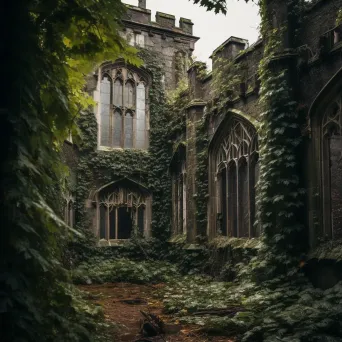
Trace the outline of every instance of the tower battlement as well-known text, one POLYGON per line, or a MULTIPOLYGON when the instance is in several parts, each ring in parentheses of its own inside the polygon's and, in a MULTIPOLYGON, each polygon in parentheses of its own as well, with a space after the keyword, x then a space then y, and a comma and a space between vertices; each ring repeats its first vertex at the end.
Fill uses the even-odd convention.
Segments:
POLYGON ((139 6, 127 5, 127 15, 126 19, 141 24, 150 25, 175 31, 179 33, 183 33, 187 35, 193 35, 193 22, 189 19, 181 17, 178 26, 176 24, 176 19, 174 15, 166 13, 160 12, 156 12, 155 21, 152 20, 151 12, 152 11, 146 8, 146 0, 139 0, 139 6))

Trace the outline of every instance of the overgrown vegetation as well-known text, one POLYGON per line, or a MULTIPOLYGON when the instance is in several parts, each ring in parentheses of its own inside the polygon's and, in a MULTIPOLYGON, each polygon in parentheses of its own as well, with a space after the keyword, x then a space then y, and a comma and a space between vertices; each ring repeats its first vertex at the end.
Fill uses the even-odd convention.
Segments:
POLYGON ((84 75, 91 71, 95 64, 107 59, 122 56, 132 63, 136 63, 135 50, 131 48, 120 38, 118 20, 124 12, 124 6, 117 0, 83 1, 18 1, 5 3, 4 17, 6 58, 3 62, 4 76, 9 82, 2 107, 1 124, 2 131, 1 138, 1 245, 0 304, 1 320, 0 333, 2 341, 87 341, 93 339, 86 323, 88 319, 83 311, 75 308, 72 296, 69 291, 67 274, 60 264, 60 256, 68 231, 66 226, 55 213, 60 211, 56 199, 64 189, 65 167, 60 163, 59 151, 80 110, 88 107, 92 100, 83 91, 84 75))
POLYGON ((238 338, 239 341, 250 342, 266 341, 270 342, 279 341, 297 342, 320 341, 339 341, 342 332, 341 315, 342 284, 340 283, 328 290, 313 288, 303 276, 300 281, 283 283, 282 286, 267 287, 263 286, 257 286, 253 283, 241 283, 213 282, 209 278, 196 277, 185 277, 180 281, 172 283, 164 290, 164 303, 167 311, 177 315, 180 321, 186 323, 194 323, 202 326, 205 331, 218 333, 238 338))
POLYGON ((179 277, 180 275, 175 266, 165 262, 155 260, 139 262, 123 258, 114 260, 112 259, 107 260, 101 259, 94 259, 90 262, 82 264, 74 271, 72 273, 73 280, 77 284, 91 284, 92 282, 101 284, 107 282, 127 282, 139 284, 150 283, 163 283, 179 277))
MULTIPOLYGON (((57 1, 17 1, 9 4, 6 12, 7 42, 10 49, 4 70, 6 79, 11 81, 1 121, 3 130, 1 167, 2 191, 1 201, 2 213, 0 298, 1 318, 1 341, 103 341, 107 339, 99 322, 102 318, 100 309, 87 305, 82 296, 69 282, 69 273, 62 267, 61 260, 71 268, 77 266, 72 275, 76 283, 124 281, 142 283, 165 282, 169 284, 163 295, 166 309, 178 315, 184 321, 202 325, 209 331, 217 330, 237 337, 242 341, 299 341, 303 342, 340 341, 342 333, 342 283, 328 290, 314 289, 304 276, 299 265, 301 254, 306 252, 304 229, 299 217, 303 205, 298 153, 301 141, 299 116, 294 98, 294 89, 289 88, 292 69, 280 67, 275 60, 280 42, 281 31, 271 29, 265 1, 261 1, 262 31, 266 44, 264 57, 260 66, 262 117, 260 132, 260 178, 258 196, 258 224, 262 226, 263 236, 257 250, 243 254, 240 263, 226 263, 219 276, 235 282, 215 282, 209 277, 179 274, 206 272, 215 259, 203 262, 210 254, 206 249, 190 252, 184 249, 185 243, 169 246, 166 242, 170 234, 171 185, 168 168, 174 147, 172 139, 182 134, 185 128, 185 108, 188 98, 184 82, 167 102, 162 82, 162 67, 156 55, 143 49, 140 55, 153 79, 150 95, 151 131, 149 153, 134 150, 105 153, 96 150, 97 123, 89 107, 94 103, 83 90, 84 76, 100 62, 122 56, 130 63, 140 63, 135 54, 118 35, 118 20, 125 10, 117 0, 57 1), (77 191, 79 198, 87 198, 95 179, 104 184, 120 176, 134 177, 154 192, 152 231, 157 240, 132 239, 130 243, 118 249, 96 249, 94 237, 84 229, 90 224, 82 201, 77 202, 78 229, 83 232, 82 236, 66 227, 57 214, 62 211, 58 199, 66 188, 67 173, 59 158, 62 143, 70 130, 76 131, 75 120, 84 134, 80 150, 77 191), (72 248, 64 249, 72 233, 72 248), (138 173, 132 174, 132 165, 139 165, 138 173), (225 317, 219 316, 219 310, 227 310, 225 317)), ((198 170, 197 217, 200 233, 204 234, 206 226, 207 180, 207 141, 206 126, 208 117, 227 106, 234 97, 240 79, 234 63, 224 63, 213 76, 213 89, 221 90, 213 96, 218 99, 197 126, 198 170)), ((193 0, 217 12, 226 10, 225 1, 193 0)), ((299 28, 298 19, 301 13, 301 1, 287 0, 293 11, 291 18, 299 28)))

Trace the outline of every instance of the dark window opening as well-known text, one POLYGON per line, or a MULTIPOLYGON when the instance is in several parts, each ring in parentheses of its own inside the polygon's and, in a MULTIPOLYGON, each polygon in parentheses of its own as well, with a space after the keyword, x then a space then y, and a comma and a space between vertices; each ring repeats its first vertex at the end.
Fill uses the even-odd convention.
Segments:
POLYGON ((235 162, 234 162, 230 164, 228 171, 228 224, 230 236, 238 237, 237 236, 238 231, 237 222, 237 183, 236 166, 235 162))
POLYGON ((111 208, 110 210, 109 219, 110 225, 109 234, 109 238, 111 239, 115 239, 116 237, 116 208, 111 208))
POLYGON ((105 207, 106 206, 101 205, 100 208, 100 239, 106 239, 106 223, 107 219, 106 215, 107 211, 105 207))
POLYGON ((141 235, 143 235, 144 231, 145 212, 145 207, 141 206, 138 209, 138 230, 141 235))
POLYGON ((239 168, 238 176, 239 180, 238 179, 239 192, 238 196, 239 200, 239 237, 249 237, 249 208, 248 201, 249 203, 248 192, 248 178, 247 165, 246 160, 242 160, 242 162, 239 168))
POLYGON ((227 236, 228 236, 227 217, 227 169, 225 168, 220 172, 221 182, 221 214, 222 220, 221 227, 222 235, 227 236))
POLYGON ((121 207, 119 208, 118 209, 118 239, 129 239, 131 236, 133 224, 132 221, 132 209, 127 207, 121 207))

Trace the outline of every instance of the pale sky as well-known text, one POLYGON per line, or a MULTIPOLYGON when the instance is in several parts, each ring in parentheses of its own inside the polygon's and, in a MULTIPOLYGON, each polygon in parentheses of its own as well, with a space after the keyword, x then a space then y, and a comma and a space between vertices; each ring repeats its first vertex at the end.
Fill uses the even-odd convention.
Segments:
MULTIPOLYGON (((244 0, 227 0, 228 8, 227 15, 219 14, 215 15, 214 12, 208 12, 202 7, 193 4, 193 1, 185 0, 147 0, 147 8, 152 11, 152 20, 155 21, 155 12, 158 11, 175 15, 176 17, 176 26, 179 26, 179 17, 184 17, 192 20, 194 24, 193 28, 195 36, 200 37, 200 40, 196 43, 193 55, 200 61, 206 62, 211 70, 211 61, 209 57, 213 51, 231 36, 235 36, 249 40, 250 45, 256 41, 259 35, 258 28, 260 21, 257 5, 252 3, 246 4, 244 0)), ((139 0, 121 0, 125 3, 137 6, 139 0)))

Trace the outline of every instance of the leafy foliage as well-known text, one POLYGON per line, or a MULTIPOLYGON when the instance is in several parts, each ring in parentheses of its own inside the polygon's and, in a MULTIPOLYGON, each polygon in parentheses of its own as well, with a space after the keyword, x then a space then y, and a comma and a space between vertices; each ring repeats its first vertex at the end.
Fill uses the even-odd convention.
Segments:
MULTIPOLYGON (((152 78, 149 95, 151 132, 150 137, 150 146, 148 151, 131 149, 110 151, 97 151, 97 124, 95 116, 92 110, 86 111, 79 117, 78 124, 83 137, 80 146, 80 158, 77 170, 78 179, 77 184, 77 227, 81 232, 88 228, 91 219, 88 215, 83 200, 89 196, 90 190, 95 190, 100 186, 107 184, 112 181, 125 177, 132 179, 144 185, 153 192, 154 199, 152 206, 153 215, 152 228, 155 237, 164 237, 164 241, 169 235, 170 229, 171 187, 170 178, 167 172, 171 150, 168 138, 168 113, 166 109, 166 99, 162 80, 163 72, 158 54, 142 49, 139 54, 146 70, 151 74, 152 78), (154 165, 153 169, 149 165, 154 165)), ((75 242, 78 246, 81 242, 78 238, 75 242)))
POLYGON ((341 24, 342 22, 342 9, 339 9, 337 13, 336 24, 337 25, 341 24))
POLYGON ((211 105, 211 112, 215 111, 220 112, 229 106, 229 102, 233 100, 238 96, 239 92, 239 86, 243 79, 243 69, 240 63, 236 63, 235 60, 231 61, 221 57, 215 58, 215 68, 213 68, 212 74, 211 91, 210 96, 212 100, 211 105))
POLYGON ((1 169, 1 221, 2 225, 1 246, 0 304, 1 320, 1 341, 86 341, 90 339, 79 313, 73 308, 72 297, 63 283, 68 281, 67 274, 59 262, 62 247, 68 234, 67 228, 56 213, 61 211, 57 199, 65 187, 66 169, 60 162, 60 148, 69 131, 74 129, 74 121, 79 112, 92 102, 83 90, 84 76, 100 61, 122 56, 132 63, 140 62, 135 56, 135 49, 128 47, 118 34, 118 20, 124 12, 124 7, 119 0, 52 1, 17 1, 6 4, 5 18, 7 58, 3 65, 5 76, 9 83, 1 117, 2 138, 1 169))
MULTIPOLYGON (((214 11, 216 14, 222 12, 220 13, 226 14, 227 10, 227 7, 226 0, 194 0, 192 1, 196 4, 200 4, 200 6, 206 7, 208 11, 214 10, 214 11)), ((245 2, 248 2, 250 0, 245 0, 245 2)))
POLYGON ((230 336, 237 336, 239 341, 300 341, 304 342, 315 341, 338 341, 342 333, 341 316, 341 306, 342 286, 341 282, 329 290, 314 289, 303 277, 294 282, 289 281, 275 286, 258 286, 254 283, 244 282, 235 283, 219 282, 214 282, 209 278, 188 276, 167 285, 163 293, 164 303, 167 311, 176 314, 181 322, 201 325, 205 331, 216 332, 230 336), (222 317, 214 313, 224 309, 228 312, 222 317))
POLYGON ((85 263, 80 265, 77 269, 73 271, 72 276, 75 283, 80 284, 89 284, 93 282, 97 283, 114 282, 122 281, 127 282, 140 284, 147 283, 159 283, 168 281, 176 278, 180 275, 176 267, 168 263, 160 261, 147 261, 137 262, 132 260, 126 259, 107 260, 101 259, 95 259, 90 263, 85 263))

